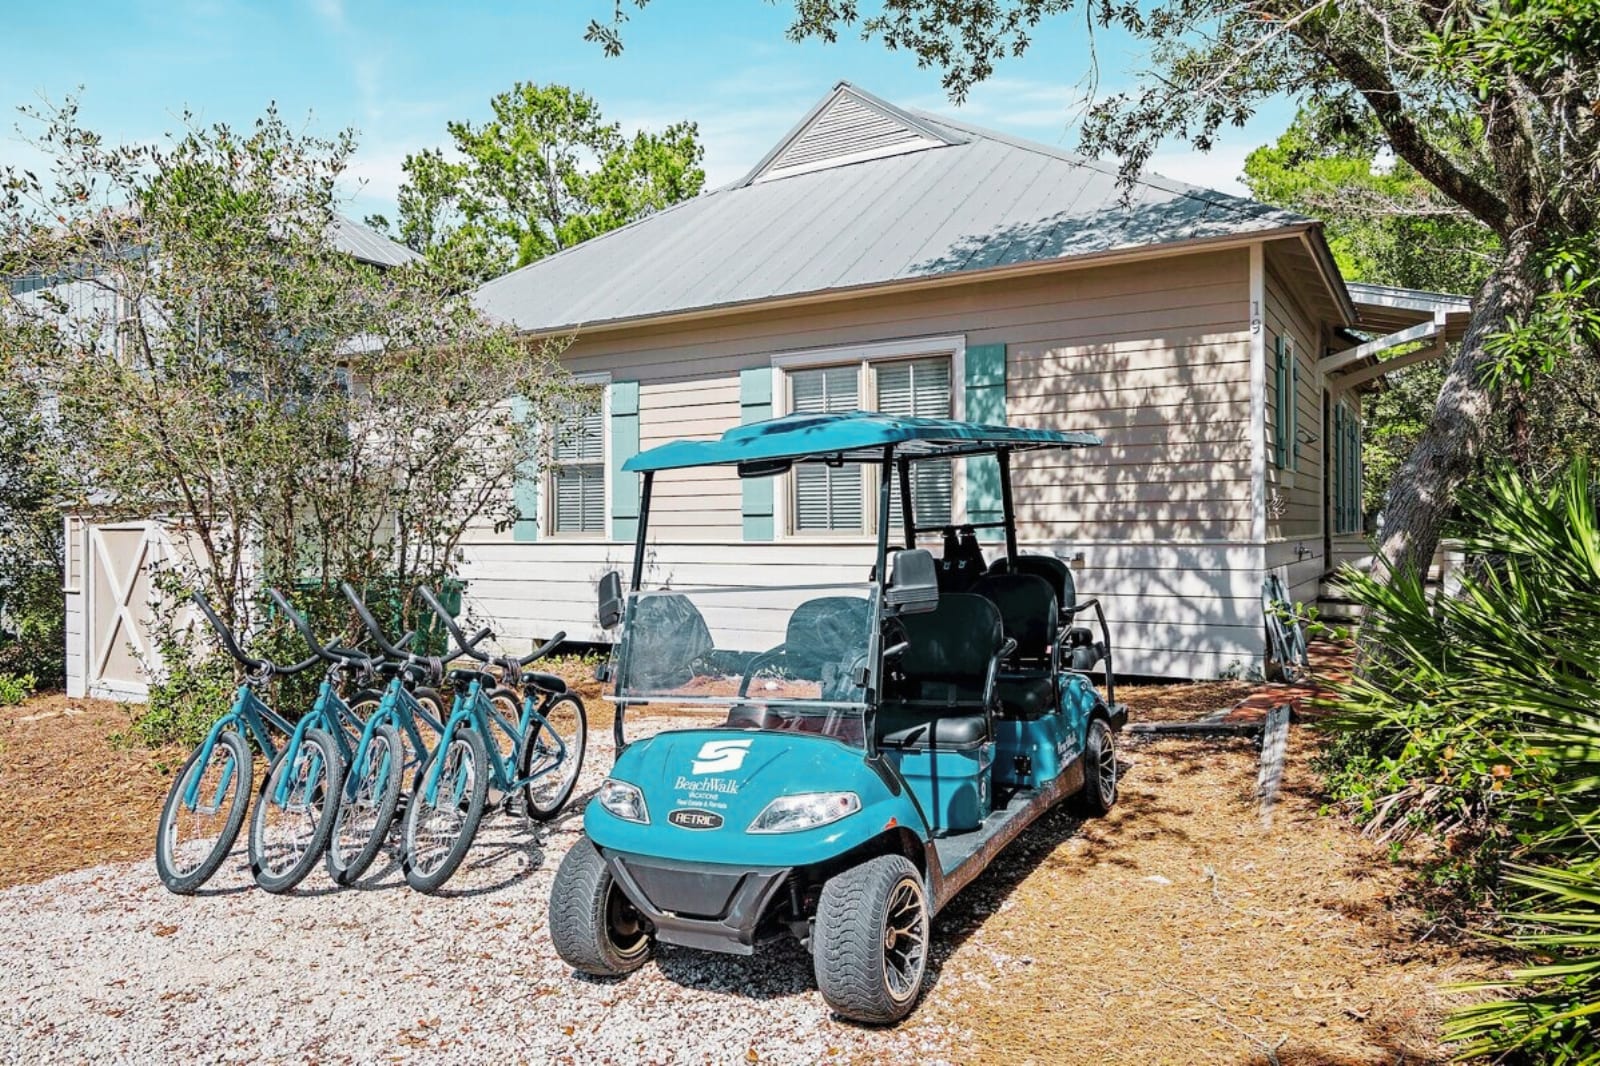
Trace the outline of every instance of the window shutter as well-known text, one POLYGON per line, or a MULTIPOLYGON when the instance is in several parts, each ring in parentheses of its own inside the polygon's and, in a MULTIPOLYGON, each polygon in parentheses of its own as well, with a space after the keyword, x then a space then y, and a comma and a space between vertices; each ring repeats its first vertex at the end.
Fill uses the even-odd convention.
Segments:
MULTIPOLYGON (((834 469, 818 463, 796 464, 793 474, 795 489, 795 528, 797 532, 858 531, 863 530, 862 474, 860 465, 854 463, 834 469)), ((792 413, 830 413, 854 410, 860 406, 859 388, 860 380, 859 364, 801 370, 790 374, 792 413)))
MULTIPOLYGON (((741 478, 743 535, 745 541, 770 541, 774 539, 774 478, 741 478)), ((740 372, 740 392, 741 424, 763 421, 772 417, 772 370, 766 367, 748 368, 740 372)))
MULTIPOLYGON (((965 417, 968 421, 997 425, 1006 425, 1006 344, 969 346, 965 353, 965 417)), ((967 519, 974 523, 1000 521, 1003 517, 997 457, 983 456, 966 459, 967 499, 967 519)), ((1001 539, 1001 530, 980 531, 980 538, 988 540, 1001 539)))
MULTIPOLYGON (((945 358, 884 365, 877 368, 878 411, 898 417, 950 418, 952 409, 950 364, 945 358)), ((921 525, 949 524, 952 520, 953 466, 952 460, 925 460, 911 466, 913 509, 921 525)), ((891 496, 891 537, 896 536, 904 525, 899 486, 894 486, 891 496)))
POLYGON ((1299 418, 1299 361, 1295 345, 1289 343, 1288 354, 1290 371, 1289 376, 1289 435, 1292 469, 1298 470, 1301 446, 1298 422, 1299 418))
POLYGON ((1286 467, 1288 459, 1286 426, 1287 410, 1286 363, 1282 336, 1275 336, 1273 345, 1274 355, 1274 368, 1273 445, 1274 465, 1280 469, 1286 467))
POLYGON ((633 541, 637 533, 640 502, 640 480, 638 474, 623 471, 622 464, 638 452, 640 447, 639 386, 638 381, 617 381, 610 386, 611 400, 612 495, 611 502, 612 534, 614 540, 633 541))
MULTIPOLYGON (((512 492, 514 508, 517 516, 512 525, 513 540, 517 542, 531 542, 536 540, 538 532, 540 465, 536 458, 531 458, 519 465, 514 479, 512 492)), ((516 397, 511 402, 513 418, 520 423, 530 416, 530 406, 524 398, 516 397)))

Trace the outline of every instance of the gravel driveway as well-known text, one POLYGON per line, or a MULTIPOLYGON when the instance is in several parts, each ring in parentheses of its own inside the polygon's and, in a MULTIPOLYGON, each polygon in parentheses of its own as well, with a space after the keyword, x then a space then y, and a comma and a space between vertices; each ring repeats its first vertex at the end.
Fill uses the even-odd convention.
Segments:
POLYGON ((468 861, 440 897, 410 892, 391 858, 358 889, 337 890, 319 869, 292 897, 274 897, 253 887, 241 848, 201 895, 184 899, 164 891, 150 862, 101 866, 0 892, 0 959, 4 959, 6 995, 0 999, 0 1062, 443 1061, 673 1062, 936 1061, 948 1057, 952 1034, 916 1015, 894 1032, 859 1028, 832 1020, 815 989, 808 954, 793 942, 774 944, 750 959, 665 949, 645 969, 618 983, 578 977, 556 957, 545 923, 549 887, 561 858, 579 834, 581 804, 612 762, 609 737, 596 730, 578 798, 559 822, 535 830, 503 814, 487 817, 468 861))

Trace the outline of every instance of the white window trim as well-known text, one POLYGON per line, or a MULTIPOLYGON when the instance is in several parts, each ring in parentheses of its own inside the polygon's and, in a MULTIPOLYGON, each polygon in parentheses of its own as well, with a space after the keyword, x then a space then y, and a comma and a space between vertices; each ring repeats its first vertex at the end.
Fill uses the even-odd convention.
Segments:
MULTIPOLYGON (((770 357, 772 370, 771 391, 774 418, 789 414, 788 373, 793 370, 856 363, 860 365, 917 358, 944 356, 950 358, 952 419, 963 420, 964 408, 966 334, 946 334, 778 352, 770 357)), ((791 528, 792 479, 784 477, 784 489, 774 492, 774 536, 776 541, 812 545, 835 544, 854 545, 874 541, 877 518, 875 493, 864 490, 864 531, 860 533, 795 533, 791 528)), ((952 519, 957 525, 966 521, 966 493, 964 464, 956 462, 952 480, 952 519)), ((874 484, 869 474, 868 485, 874 484)))
POLYGON ((564 541, 608 541, 614 540, 611 495, 612 491, 611 374, 608 370, 572 374, 573 381, 582 386, 599 386, 601 390, 601 406, 603 529, 599 532, 558 533, 556 529, 553 481, 556 465, 552 455, 538 479, 538 511, 542 518, 544 531, 540 539, 548 538, 564 541))

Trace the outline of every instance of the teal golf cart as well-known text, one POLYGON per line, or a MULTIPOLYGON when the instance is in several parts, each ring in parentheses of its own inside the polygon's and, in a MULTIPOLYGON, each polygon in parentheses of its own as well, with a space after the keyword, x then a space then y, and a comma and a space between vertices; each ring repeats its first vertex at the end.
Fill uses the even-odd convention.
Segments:
POLYGON ((1071 568, 1052 556, 1018 552, 1010 461, 1018 452, 1098 446, 1091 434, 851 413, 791 416, 731 429, 716 441, 679 441, 639 453, 623 466, 642 475, 637 539, 628 589, 614 571, 600 581, 600 622, 621 628, 603 677, 615 706, 616 765, 585 811, 585 836, 565 856, 553 885, 548 923, 561 958, 589 975, 619 976, 641 966, 656 943, 748 955, 769 936, 793 935, 810 948, 819 989, 837 1014, 879 1024, 903 1018, 918 1000, 928 961, 931 918, 1029 824, 1063 800, 1092 815, 1108 810, 1118 795, 1115 738, 1128 712, 1113 700, 1110 637, 1097 600, 1077 600, 1071 568), (650 503, 655 479, 698 467, 735 467, 741 478, 770 478, 808 465, 876 481, 876 559, 862 559, 858 582, 810 585, 760 585, 789 567, 765 567, 740 588, 645 588, 650 503), (947 483, 956 458, 968 459, 967 477, 998 475, 1001 518, 962 527, 918 524, 918 487, 947 483), (698 710, 708 723, 624 743, 626 716, 642 707, 698 710), (1003 549, 988 561, 977 537, 986 529, 1003 534, 1003 549), (916 545, 938 539, 940 554, 916 545))

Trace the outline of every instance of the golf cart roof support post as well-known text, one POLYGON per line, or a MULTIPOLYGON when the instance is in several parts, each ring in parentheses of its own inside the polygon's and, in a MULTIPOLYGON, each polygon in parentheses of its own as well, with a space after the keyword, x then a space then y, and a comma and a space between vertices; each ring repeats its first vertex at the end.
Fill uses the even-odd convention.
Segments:
POLYGON ((636 593, 641 590, 645 557, 647 533, 653 483, 654 471, 645 471, 642 475, 638 521, 634 557, 631 576, 631 591, 636 593))
POLYGON ((1010 450, 1006 448, 999 448, 996 453, 998 462, 1004 532, 1008 564, 1011 572, 1015 572, 1018 555, 1015 519, 1014 515, 1012 486, 1009 462, 1010 450))
POLYGON ((897 470, 905 539, 904 547, 909 550, 915 548, 916 529, 910 481, 910 471, 911 461, 909 457, 902 455, 897 459, 897 470))
MULTIPOLYGON (((873 663, 872 684, 874 689, 878 689, 884 670, 881 639, 882 627, 881 614, 889 578, 887 559, 889 532, 891 489, 890 483, 895 464, 894 445, 890 444, 884 446, 879 494, 876 571, 878 587, 872 632, 869 638, 869 662, 873 663)), ((863 715, 863 740, 867 760, 878 759, 878 749, 875 736, 876 692, 868 694, 863 715)), ((903 494, 906 527, 908 531, 912 528, 909 500, 903 494)), ((901 463, 902 475, 909 464, 903 457, 901 463)))
POLYGON ((891 508, 891 484, 894 467, 894 448, 892 444, 884 446, 879 489, 876 558, 876 572, 880 593, 886 589, 888 582, 887 557, 891 508))

